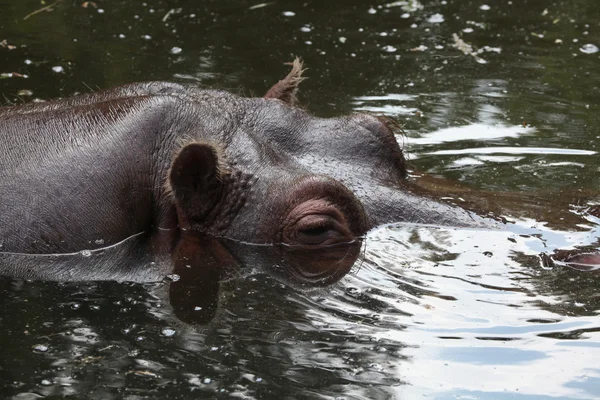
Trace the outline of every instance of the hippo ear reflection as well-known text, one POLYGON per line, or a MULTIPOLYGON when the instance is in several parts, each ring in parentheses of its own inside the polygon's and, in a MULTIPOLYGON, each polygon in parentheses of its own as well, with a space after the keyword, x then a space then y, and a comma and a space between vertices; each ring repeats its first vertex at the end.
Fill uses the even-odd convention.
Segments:
POLYGON ((361 253, 362 241, 328 246, 291 246, 285 245, 259 246, 222 239, 218 240, 201 235, 186 233, 181 238, 173 254, 173 267, 169 289, 169 301, 176 317, 183 322, 190 324, 205 324, 212 320, 216 314, 218 306, 220 282, 225 279, 247 273, 263 272, 288 285, 303 289, 326 286, 335 283, 349 273, 361 253))
POLYGON ((173 255, 173 269, 169 291, 169 300, 177 318, 184 322, 191 324, 204 324, 213 319, 217 310, 220 281, 227 277, 230 272, 238 268, 238 263, 225 247, 217 240, 201 236, 187 234, 182 237, 177 246, 173 255))

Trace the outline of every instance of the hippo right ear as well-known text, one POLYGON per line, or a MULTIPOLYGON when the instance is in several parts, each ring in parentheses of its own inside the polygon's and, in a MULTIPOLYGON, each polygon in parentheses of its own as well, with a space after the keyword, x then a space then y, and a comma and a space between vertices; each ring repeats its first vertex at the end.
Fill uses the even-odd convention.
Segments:
POLYGON ((202 225, 206 218, 220 201, 223 185, 221 180, 222 174, 221 161, 217 149, 212 145, 205 143, 191 143, 183 147, 175 157, 170 168, 168 176, 170 189, 175 199, 180 225, 202 225))
POLYGON ((299 85, 305 78, 302 77, 302 73, 304 72, 302 60, 298 57, 291 63, 292 69, 288 75, 273 86, 269 90, 264 97, 267 98, 276 98, 285 102, 291 105, 295 105, 297 101, 296 95, 298 90, 299 85))

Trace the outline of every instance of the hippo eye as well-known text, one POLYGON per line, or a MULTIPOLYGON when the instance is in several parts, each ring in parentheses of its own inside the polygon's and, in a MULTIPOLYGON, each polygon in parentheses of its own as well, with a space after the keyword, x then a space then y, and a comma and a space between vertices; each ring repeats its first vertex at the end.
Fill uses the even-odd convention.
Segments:
POLYGON ((296 232, 295 237, 296 241, 300 244, 307 245, 325 245, 337 243, 350 240, 348 229, 344 228, 335 218, 327 215, 309 215, 300 219, 296 224, 295 228, 296 232))

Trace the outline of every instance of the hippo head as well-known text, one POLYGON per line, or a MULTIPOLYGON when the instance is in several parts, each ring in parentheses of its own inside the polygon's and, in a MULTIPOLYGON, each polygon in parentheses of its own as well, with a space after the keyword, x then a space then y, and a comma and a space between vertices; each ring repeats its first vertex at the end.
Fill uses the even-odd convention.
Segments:
POLYGON ((232 110, 221 110, 229 115, 222 125, 213 122, 214 129, 223 132, 218 139, 199 139, 182 146, 172 163, 168 177, 170 187, 175 199, 180 227, 253 243, 282 243, 291 245, 318 246, 351 242, 376 226, 393 222, 408 222, 460 226, 480 225, 480 220, 466 211, 424 197, 411 194, 406 183, 406 160, 396 138, 393 124, 387 118, 366 114, 357 114, 335 118, 317 118, 296 105, 295 95, 302 76, 302 64, 296 59, 288 76, 273 86, 264 98, 240 98, 234 95, 227 102, 236 102, 232 110))

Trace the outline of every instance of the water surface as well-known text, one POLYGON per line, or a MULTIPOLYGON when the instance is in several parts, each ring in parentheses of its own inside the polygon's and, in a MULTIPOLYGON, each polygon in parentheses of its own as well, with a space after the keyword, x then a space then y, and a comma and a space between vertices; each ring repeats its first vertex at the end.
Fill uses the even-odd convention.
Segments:
POLYGON ((600 220, 585 211, 599 203, 600 99, 600 9, 595 0, 431 1, 219 1, 65 2, 23 19, 42 6, 39 1, 3 0, 0 7, 0 88, 6 103, 15 104, 66 96, 135 81, 162 79, 222 88, 250 95, 261 95, 288 70, 282 63, 301 55, 309 69, 299 99, 310 110, 325 117, 358 111, 382 113, 401 121, 407 134, 400 138, 413 169, 411 180, 426 188, 437 188, 438 197, 504 217, 512 224, 506 233, 410 225, 384 227, 370 233, 351 272, 331 287, 301 291, 265 272, 270 260, 257 258, 246 273, 220 283, 217 307, 210 323, 192 324, 177 318, 168 296, 169 279, 151 284, 105 282, 67 283, 0 280, 0 393, 2 398, 181 399, 207 398, 384 399, 597 399, 600 395, 599 274, 543 263, 538 254, 580 248, 599 248, 600 220))

